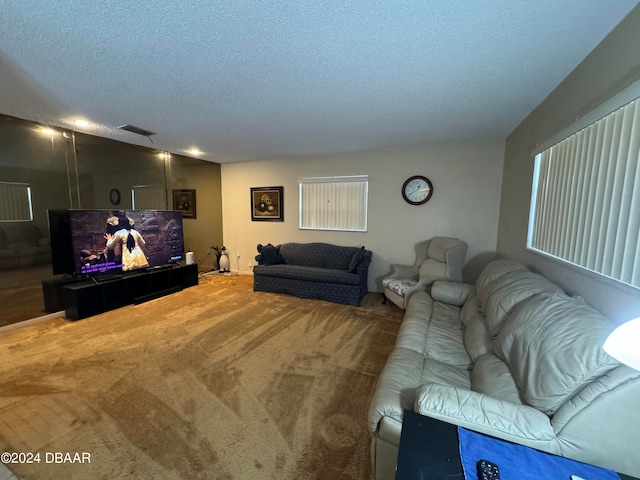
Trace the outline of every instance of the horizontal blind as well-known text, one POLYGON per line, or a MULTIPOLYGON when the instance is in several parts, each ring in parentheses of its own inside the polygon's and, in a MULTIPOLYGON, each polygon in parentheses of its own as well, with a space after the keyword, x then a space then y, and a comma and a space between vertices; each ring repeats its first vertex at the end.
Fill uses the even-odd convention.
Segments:
POLYGON ((640 287, 640 151, 640 100, 636 99, 540 153, 536 157, 528 247, 633 286, 640 287))
POLYGON ((367 231, 368 177, 359 175, 357 176, 328 177, 300 178, 299 183, 299 227, 303 229, 326 230, 361 231, 367 231))
POLYGON ((9 222, 32 221, 33 217, 31 194, 31 189, 29 184, 23 183, 0 182, 0 222, 9 222))

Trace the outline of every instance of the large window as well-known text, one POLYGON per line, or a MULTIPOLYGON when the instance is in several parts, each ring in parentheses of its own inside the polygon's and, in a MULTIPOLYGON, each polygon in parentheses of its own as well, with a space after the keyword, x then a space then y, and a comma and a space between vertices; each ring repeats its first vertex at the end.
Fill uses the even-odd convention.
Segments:
POLYGON ((355 231, 362 232, 367 231, 368 175, 353 176, 303 178, 299 179, 299 226, 302 229, 355 231))
POLYGON ((528 242, 529 248, 590 271, 636 287, 640 286, 640 100, 637 97, 536 154, 528 242))
POLYGON ((8 222, 33 221, 33 214, 31 194, 31 188, 29 184, 23 183, 0 182, 0 222, 8 222))

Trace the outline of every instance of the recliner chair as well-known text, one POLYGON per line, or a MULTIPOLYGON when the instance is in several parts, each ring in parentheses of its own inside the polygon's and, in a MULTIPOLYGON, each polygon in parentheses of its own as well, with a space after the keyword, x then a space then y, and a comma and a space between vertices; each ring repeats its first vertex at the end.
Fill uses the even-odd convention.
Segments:
POLYGON ((437 280, 462 281, 462 271, 468 247, 467 243, 456 238, 444 237, 433 237, 432 239, 421 242, 415 245, 416 257, 415 265, 392 265, 392 274, 382 280, 382 284, 384 288, 384 301, 388 299, 401 308, 405 309, 410 295, 416 291, 425 289, 437 280))

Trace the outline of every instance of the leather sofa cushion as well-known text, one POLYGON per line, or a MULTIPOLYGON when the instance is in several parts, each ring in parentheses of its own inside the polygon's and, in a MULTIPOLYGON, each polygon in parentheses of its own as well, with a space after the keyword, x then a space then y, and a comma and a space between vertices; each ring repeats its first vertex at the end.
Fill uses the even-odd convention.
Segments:
POLYGON ((467 369, 471 368, 472 364, 471 360, 464 346, 463 337, 463 326, 459 319, 460 315, 460 309, 455 306, 446 304, 439 302, 433 302, 433 313, 425 346, 425 353, 428 357, 441 362, 461 368, 467 369))
POLYGON ((478 358, 472 373, 472 390, 502 400, 517 404, 522 404, 520 398, 517 385, 506 363, 492 353, 488 353, 478 358))
POLYGON ((512 259, 503 258, 492 261, 482 270, 476 282, 476 293, 479 307, 481 312, 485 314, 486 301, 489 293, 488 289, 492 282, 499 278, 503 275, 510 272, 519 270, 522 271, 530 271, 527 267, 520 263, 512 259))
POLYGON ((488 353, 493 352, 493 344, 483 320, 469 324, 464 330, 464 345, 471 361, 475 363, 479 358, 488 353))
POLYGON ((515 305, 537 293, 556 293, 560 294, 564 293, 559 286, 554 284, 544 277, 534 272, 518 270, 506 273, 495 280, 486 288, 485 320, 489 334, 493 339, 497 336, 505 321, 506 321, 507 315, 515 305))
POLYGON ((416 386, 427 384, 437 384, 451 386, 467 390, 471 390, 471 371, 467 369, 458 367, 430 358, 425 358, 423 368, 421 381, 416 386))
POLYGON ((523 402, 551 416, 570 398, 587 383, 601 376, 619 364, 603 351, 602 345, 614 326, 611 321, 579 299, 566 296, 543 293, 535 295, 517 305, 503 327, 494 343, 496 354, 508 364, 516 382, 520 389, 523 402))
POLYGON ((329 283, 349 285, 360 285, 360 278, 358 274, 352 273, 342 270, 294 265, 282 264, 275 265, 258 265, 254 267, 254 274, 291 279, 302 280, 313 282, 329 283))
POLYGON ((469 297, 475 295, 475 286, 457 282, 439 280, 434 282, 431 289, 431 295, 434 300, 457 306, 462 306, 469 297))
POLYGON ((396 341, 395 348, 406 348, 417 352, 424 356, 430 328, 430 323, 433 304, 431 297, 427 292, 420 291, 412 295, 408 304, 396 341))

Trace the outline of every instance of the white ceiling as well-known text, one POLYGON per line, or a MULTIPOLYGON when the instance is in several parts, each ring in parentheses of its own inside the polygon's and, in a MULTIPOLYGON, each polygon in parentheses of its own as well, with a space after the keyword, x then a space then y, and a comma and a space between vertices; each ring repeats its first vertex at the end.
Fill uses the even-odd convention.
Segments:
POLYGON ((0 113, 68 128, 72 119, 82 116, 96 125, 75 130, 181 154, 196 145, 208 161, 225 162, 335 153, 462 139, 505 138, 639 2, 635 0, 239 0, 160 0, 133 2, 122 0, 0 0, 0 113), (115 128, 128 123, 157 133, 152 140, 115 128))

